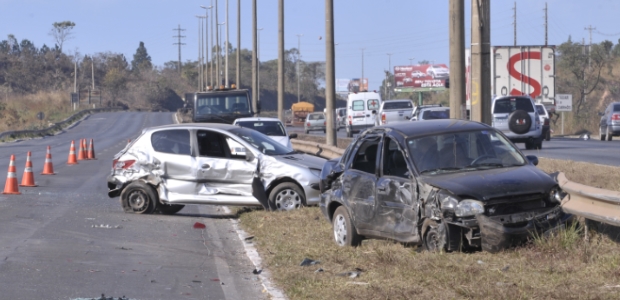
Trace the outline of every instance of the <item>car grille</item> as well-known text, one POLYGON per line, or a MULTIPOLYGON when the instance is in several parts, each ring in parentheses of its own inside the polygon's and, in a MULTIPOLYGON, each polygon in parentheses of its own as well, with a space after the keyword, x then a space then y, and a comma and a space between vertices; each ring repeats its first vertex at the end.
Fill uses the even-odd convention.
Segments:
POLYGON ((485 205, 485 214, 488 216, 492 216, 512 214, 533 211, 541 208, 550 207, 551 205, 545 201, 544 194, 537 193, 533 194, 507 196, 490 199, 485 205))

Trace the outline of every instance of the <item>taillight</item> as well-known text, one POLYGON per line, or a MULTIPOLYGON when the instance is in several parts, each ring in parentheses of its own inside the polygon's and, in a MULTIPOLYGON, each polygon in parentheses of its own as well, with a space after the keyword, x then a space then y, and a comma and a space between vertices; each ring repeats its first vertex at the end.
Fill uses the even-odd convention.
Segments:
POLYGON ((324 121, 324 125, 326 125, 326 121, 324 121))
POLYGON ((132 166, 135 162, 135 160, 127 160, 125 161, 113 160, 113 169, 127 169, 132 166))
POLYGON ((387 124, 386 116, 385 113, 382 113, 381 119, 382 123, 383 124, 387 124))
POLYGON ((620 121, 620 114, 614 113, 611 118, 611 120, 616 121, 620 121))
POLYGON ((348 117, 349 121, 349 125, 352 125, 352 117, 350 114, 348 117))
POLYGON ((311 125, 310 121, 309 123, 308 121, 307 126, 310 127, 311 125))

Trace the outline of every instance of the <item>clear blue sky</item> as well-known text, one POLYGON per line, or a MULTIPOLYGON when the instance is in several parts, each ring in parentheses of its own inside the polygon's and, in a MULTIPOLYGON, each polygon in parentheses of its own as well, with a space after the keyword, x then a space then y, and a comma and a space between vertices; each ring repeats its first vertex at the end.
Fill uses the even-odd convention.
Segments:
MULTIPOLYGON (((29 39, 38 47, 43 45, 54 46, 53 38, 48 34, 54 22, 69 20, 75 22, 74 38, 64 44, 64 50, 71 54, 89 55, 100 52, 123 53, 130 62, 140 41, 144 42, 154 63, 159 66, 168 61, 176 61, 178 56, 174 29, 179 25, 184 29, 183 35, 182 60, 197 59, 198 45, 198 21, 195 16, 205 12, 199 5, 209 6, 212 0, 53 0, 0 0, 0 40, 13 33, 18 40, 29 39)), ((361 76, 362 48, 364 48, 364 75, 369 78, 370 89, 377 89, 388 66, 388 53, 392 53, 391 66, 426 60, 447 64, 449 60, 448 41, 448 0, 384 0, 380 1, 362 0, 335 0, 336 78, 352 78, 361 76)), ((590 25, 597 28, 592 34, 593 43, 609 39, 616 45, 620 36, 620 0, 548 0, 549 14, 549 44, 561 44, 571 35, 574 41, 589 40, 589 32, 583 29, 590 25)), ((298 46, 297 34, 303 34, 301 41, 302 59, 309 61, 325 60, 325 39, 318 40, 325 35, 324 0, 287 0, 285 4, 285 41, 287 49, 298 46)), ((544 0, 517 0, 517 43, 524 45, 544 44, 544 0)), ((258 25, 263 29, 260 36, 260 54, 263 61, 277 58, 277 0, 258 0, 258 25)), ((513 0, 493 0, 491 9, 492 45, 513 45, 513 0)), ((242 12, 242 48, 251 48, 251 0, 241 0, 242 12)), ((236 18, 237 0, 229 0, 230 41, 236 48, 236 18)), ((465 0, 466 14, 466 42, 469 43, 470 27, 469 23, 470 1, 465 0)), ((226 0, 219 0, 220 23, 225 20, 226 0)))

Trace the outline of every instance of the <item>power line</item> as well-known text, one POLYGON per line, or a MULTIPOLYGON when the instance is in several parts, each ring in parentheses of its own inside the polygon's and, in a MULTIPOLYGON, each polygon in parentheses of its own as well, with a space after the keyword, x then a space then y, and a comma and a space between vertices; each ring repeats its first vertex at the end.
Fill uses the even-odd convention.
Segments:
POLYGON ((176 36, 173 36, 173 38, 178 38, 178 42, 173 44, 174 45, 178 45, 178 68, 180 74, 181 72, 181 46, 184 45, 185 45, 185 43, 181 43, 181 38, 185 38, 186 37, 181 35, 181 31, 185 31, 185 29, 182 29, 179 23, 178 28, 172 30, 178 31, 176 36))
POLYGON ((620 32, 612 34, 603 33, 603 32, 596 30, 596 34, 597 33, 601 35, 608 36, 616 36, 620 35, 620 32))

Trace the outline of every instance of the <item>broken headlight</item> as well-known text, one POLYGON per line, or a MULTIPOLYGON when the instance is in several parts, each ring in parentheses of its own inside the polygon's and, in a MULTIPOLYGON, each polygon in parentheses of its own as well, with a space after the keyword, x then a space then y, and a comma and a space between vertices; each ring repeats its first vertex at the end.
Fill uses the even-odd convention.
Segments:
POLYGON ((473 215, 485 213, 484 212, 484 207, 482 203, 478 201, 474 200, 462 200, 457 206, 455 211, 455 215, 458 217, 475 216, 473 215))
POLYGON ((562 199, 566 196, 566 193, 562 191, 562 190, 558 188, 555 188, 551 190, 549 194, 549 200, 550 202, 554 202, 561 203, 562 199))
POLYGON ((459 201, 456 197, 444 190, 440 190, 438 194, 439 204, 440 202, 442 211, 449 211, 454 212, 457 206, 459 201))

